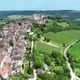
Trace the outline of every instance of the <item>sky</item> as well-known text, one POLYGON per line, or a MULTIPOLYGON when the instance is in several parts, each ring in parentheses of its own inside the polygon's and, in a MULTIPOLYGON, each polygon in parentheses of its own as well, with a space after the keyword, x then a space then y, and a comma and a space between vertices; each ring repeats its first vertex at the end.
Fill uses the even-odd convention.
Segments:
POLYGON ((7 10, 80 10, 80 0, 0 0, 0 11, 7 10))

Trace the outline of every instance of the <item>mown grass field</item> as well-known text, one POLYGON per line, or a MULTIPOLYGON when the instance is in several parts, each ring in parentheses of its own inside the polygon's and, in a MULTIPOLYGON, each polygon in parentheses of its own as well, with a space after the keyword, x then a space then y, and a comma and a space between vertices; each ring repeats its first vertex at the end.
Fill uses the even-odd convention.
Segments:
POLYGON ((64 27, 62 28, 69 27, 69 26, 70 25, 65 22, 60 22, 62 23, 58 22, 57 23, 58 25, 64 27))
POLYGON ((78 58, 80 58, 80 43, 76 43, 74 46, 69 49, 69 53, 72 55, 73 55, 78 58))
POLYGON ((51 32, 43 34, 45 35, 43 36, 49 39, 53 42, 60 43, 61 44, 65 43, 66 45, 75 40, 76 39, 80 38, 80 30, 67 30, 69 31, 64 31, 56 33, 51 32))
POLYGON ((41 51, 45 52, 50 54, 52 51, 58 51, 59 49, 53 47, 43 43, 39 41, 36 41, 35 46, 36 51, 40 52, 41 51))

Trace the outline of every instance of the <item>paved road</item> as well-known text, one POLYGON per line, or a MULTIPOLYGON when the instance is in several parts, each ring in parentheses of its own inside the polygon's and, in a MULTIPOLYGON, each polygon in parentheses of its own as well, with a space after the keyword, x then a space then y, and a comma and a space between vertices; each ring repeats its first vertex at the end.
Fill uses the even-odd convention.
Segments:
POLYGON ((76 41, 75 41, 65 48, 64 52, 64 56, 66 59, 66 63, 68 67, 69 71, 70 69, 71 80, 80 80, 80 78, 77 76, 76 75, 73 71, 71 67, 71 65, 67 56, 67 54, 66 54, 68 49, 78 41, 77 39, 76 41))

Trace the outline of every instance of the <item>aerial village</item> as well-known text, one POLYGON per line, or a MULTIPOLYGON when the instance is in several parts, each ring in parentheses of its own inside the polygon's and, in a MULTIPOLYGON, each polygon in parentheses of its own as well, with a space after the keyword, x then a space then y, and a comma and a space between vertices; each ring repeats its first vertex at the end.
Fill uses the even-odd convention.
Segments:
POLYGON ((35 15, 28 17, 31 21, 28 21, 28 19, 22 20, 18 20, 14 23, 15 22, 11 22, 7 25, 5 25, 5 26, 0 32, 0 33, 2 36, 2 38, 0 38, 0 76, 5 79, 7 79, 9 75, 11 75, 21 71, 22 69, 22 65, 24 62, 23 63, 24 54, 26 51, 26 47, 24 46, 27 46, 28 42, 24 40, 24 34, 26 33, 30 33, 31 31, 31 25, 33 21, 34 23, 34 21, 39 23, 40 24, 41 24, 45 21, 42 21, 42 20, 44 16, 40 15, 33 14, 35 15))

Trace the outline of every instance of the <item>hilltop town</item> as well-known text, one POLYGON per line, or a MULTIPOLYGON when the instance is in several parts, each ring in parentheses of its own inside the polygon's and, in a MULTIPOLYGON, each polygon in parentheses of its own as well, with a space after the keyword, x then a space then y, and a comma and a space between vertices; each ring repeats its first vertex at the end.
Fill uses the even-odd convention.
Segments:
POLYGON ((22 65, 24 64, 23 60, 24 58, 24 54, 26 51, 26 46, 28 46, 28 43, 30 45, 27 40, 24 39, 26 33, 27 34, 31 33, 32 22, 36 22, 40 24, 43 24, 44 23, 43 16, 41 15, 36 15, 35 13, 35 15, 28 17, 27 18, 18 20, 14 22, 10 22, 9 24, 5 25, 5 26, 0 32, 1 37, 0 40, 0 76, 5 79, 7 79, 9 75, 10 75, 21 72, 22 70, 22 65))
POLYGON ((32 14, 34 15, 11 15, 4 18, 1 18, 0 23, 0 79, 3 80, 71 80, 80 80, 80 58, 79 54, 80 52, 80 27, 78 22, 72 22, 72 18, 71 20, 61 17, 61 16, 37 14, 32 14))

